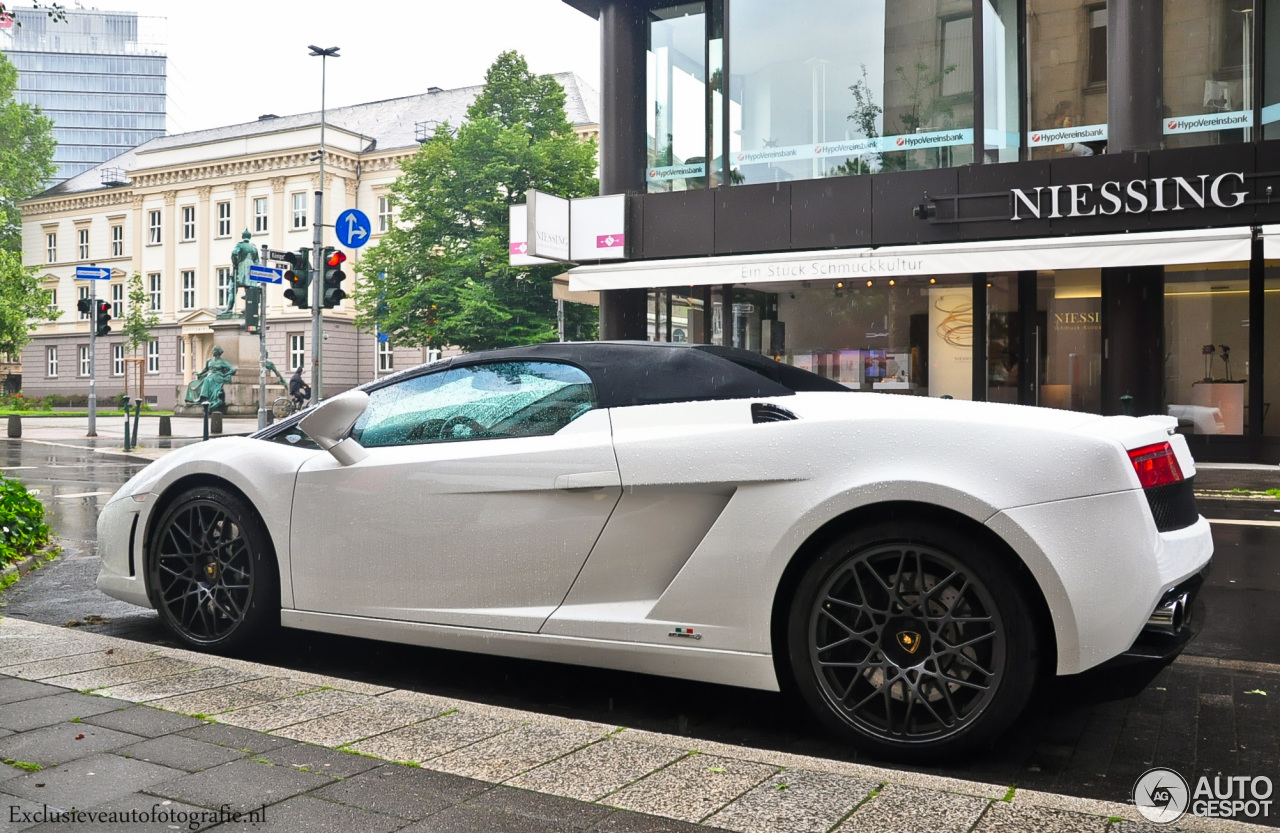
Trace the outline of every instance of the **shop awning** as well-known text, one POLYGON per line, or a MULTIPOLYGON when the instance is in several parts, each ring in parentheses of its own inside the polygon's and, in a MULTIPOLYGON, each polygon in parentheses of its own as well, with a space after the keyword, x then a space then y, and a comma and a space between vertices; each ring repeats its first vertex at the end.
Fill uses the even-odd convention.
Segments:
POLYGON ((1265 260, 1280 260, 1280 225, 1265 225, 1260 228, 1263 241, 1264 251, 1263 256, 1265 260))
MULTIPOLYGON (((1252 227, 1233 228, 936 244, 640 261, 574 267, 569 273, 569 287, 572 291, 805 281, 845 280, 974 273, 1249 261, 1252 227)), ((1280 253, 1280 238, 1272 237, 1266 243, 1280 253)), ((1280 235, 1280 226, 1268 226, 1276 231, 1280 235)))

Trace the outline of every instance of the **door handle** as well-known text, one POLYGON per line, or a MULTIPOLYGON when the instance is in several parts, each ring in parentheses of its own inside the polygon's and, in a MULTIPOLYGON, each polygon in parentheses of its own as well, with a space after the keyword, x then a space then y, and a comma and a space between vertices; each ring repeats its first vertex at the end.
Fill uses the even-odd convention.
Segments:
POLYGON ((606 471, 582 472, 559 475, 554 479, 554 488, 563 490, 592 489, 615 487, 621 487, 620 474, 615 470, 604 470, 606 471))

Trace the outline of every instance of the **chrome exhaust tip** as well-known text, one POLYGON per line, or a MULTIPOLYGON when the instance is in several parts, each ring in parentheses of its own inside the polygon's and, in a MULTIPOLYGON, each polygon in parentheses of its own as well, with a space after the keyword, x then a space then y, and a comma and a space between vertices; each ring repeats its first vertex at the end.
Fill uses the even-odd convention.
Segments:
POLYGON ((1166 635, 1175 635, 1190 624, 1190 615, 1189 594, 1184 592, 1169 599, 1162 601, 1155 609, 1147 621, 1146 629, 1158 633, 1166 635))

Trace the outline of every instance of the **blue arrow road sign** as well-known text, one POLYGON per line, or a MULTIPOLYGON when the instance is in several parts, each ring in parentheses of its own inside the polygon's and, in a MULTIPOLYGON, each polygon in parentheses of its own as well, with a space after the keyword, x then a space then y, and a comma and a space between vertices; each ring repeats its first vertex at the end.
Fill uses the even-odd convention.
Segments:
POLYGON ((269 283, 281 283, 283 278, 283 270, 275 268, 256 265, 250 265, 249 270, 249 279, 255 281, 269 283))
POLYGON ((111 275, 111 270, 107 267, 80 266, 75 269, 75 279, 100 280, 108 280, 111 275))
POLYGON ((371 224, 367 214, 357 209, 347 209, 340 214, 335 223, 335 231, 339 241, 345 248, 359 248, 368 242, 371 231, 371 224))

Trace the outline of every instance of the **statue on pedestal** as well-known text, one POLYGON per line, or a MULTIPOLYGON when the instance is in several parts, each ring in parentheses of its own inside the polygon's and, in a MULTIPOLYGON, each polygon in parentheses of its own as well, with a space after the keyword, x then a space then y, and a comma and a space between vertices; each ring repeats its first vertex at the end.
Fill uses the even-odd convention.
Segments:
POLYGON ((226 406, 223 387, 238 370, 222 357, 223 351, 220 346, 214 346, 212 356, 207 362, 204 368, 188 386, 185 401, 189 404, 209 403, 210 410, 224 410, 226 406))
POLYGON ((231 256, 233 285, 228 288, 228 294, 227 305, 221 314, 224 318, 233 316, 240 289, 254 285, 249 276, 249 266, 258 264, 259 260, 258 249, 250 242, 251 232, 246 228, 242 234, 242 239, 233 249, 231 256))

